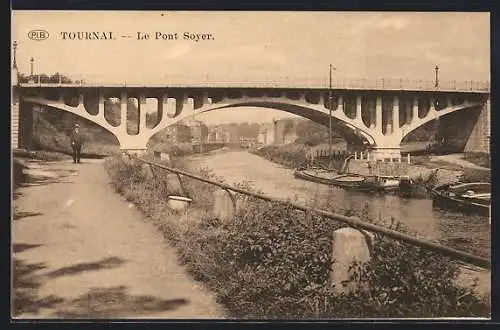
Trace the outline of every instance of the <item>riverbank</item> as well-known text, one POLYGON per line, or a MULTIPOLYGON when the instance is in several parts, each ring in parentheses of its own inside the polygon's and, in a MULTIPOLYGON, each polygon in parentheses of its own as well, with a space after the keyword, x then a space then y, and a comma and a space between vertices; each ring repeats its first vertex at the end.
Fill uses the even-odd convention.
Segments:
MULTIPOLYGON (((411 164, 406 166, 394 166, 402 169, 390 175, 408 175, 415 177, 421 174, 425 175, 431 170, 439 169, 432 184, 436 185, 458 182, 474 182, 478 181, 483 182, 491 182, 491 173, 490 169, 472 164, 467 167, 467 161, 455 156, 441 156, 417 155, 411 157, 411 164)), ((282 146, 267 146, 250 152, 263 158, 290 169, 294 169, 309 163, 308 153, 311 149, 303 145, 293 144, 282 146)), ((365 175, 369 175, 369 169, 366 161, 362 161, 350 160, 347 170, 351 173, 365 175)), ((333 169, 340 170, 344 164, 344 159, 333 159, 332 163, 333 169)), ((328 158, 315 160, 315 166, 328 167, 330 162, 328 158)), ((484 161, 484 156, 480 158, 484 161)))
MULTIPOLYGON (((355 317, 396 317, 489 316, 489 301, 478 298, 468 285, 457 285, 458 268, 454 263, 439 255, 377 236, 370 269, 363 277, 369 289, 356 291, 346 295, 334 295, 328 283, 329 269, 333 262, 330 258, 333 231, 341 225, 313 215, 304 224, 304 215, 287 207, 250 200, 230 220, 222 222, 210 215, 215 191, 212 186, 189 179, 183 179, 187 192, 194 201, 186 214, 176 214, 167 207, 166 198, 176 178, 156 171, 156 177, 168 181, 166 185, 155 183, 152 175, 142 169, 142 165, 114 159, 106 164, 115 187, 148 216, 175 246, 182 260, 195 277, 203 281, 217 294, 218 300, 226 306, 234 318, 276 318, 301 319, 355 317), (383 296, 378 305, 373 298, 383 296), (389 283, 384 280, 385 276, 394 280, 389 283), (411 269, 404 265, 412 264, 411 269)), ((204 157, 192 156, 175 166, 217 180, 222 178, 211 170, 201 168, 204 157)), ((226 158, 222 163, 229 164, 236 171, 234 177, 224 176, 224 180, 251 189, 253 177, 238 176, 238 160, 226 158), (241 177, 249 180, 240 182, 241 177)), ((395 225, 401 231, 413 232, 401 224, 395 225)), ((218 153, 210 158, 228 157, 228 153, 218 153)), ((260 164, 245 164, 253 169, 260 164)), ((268 184, 278 183, 273 177, 268 184)))

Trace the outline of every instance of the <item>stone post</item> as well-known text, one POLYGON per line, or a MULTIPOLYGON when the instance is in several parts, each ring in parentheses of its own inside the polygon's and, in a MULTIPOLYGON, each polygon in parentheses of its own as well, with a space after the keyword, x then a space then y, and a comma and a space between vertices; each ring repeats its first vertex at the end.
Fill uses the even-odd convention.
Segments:
POLYGON ((371 256, 370 251, 374 243, 374 234, 363 231, 361 231, 348 227, 347 227, 336 230, 333 234, 333 252, 332 256, 333 266, 330 275, 330 284, 334 286, 333 291, 338 294, 352 292, 356 287, 356 283, 348 283, 345 287, 342 283, 349 280, 351 274, 349 271, 349 267, 355 262, 362 265, 370 261, 371 256))
POLYGON ((233 200, 229 194, 233 195, 235 201, 236 196, 234 196, 234 193, 230 192, 221 189, 214 192, 214 197, 213 212, 213 216, 214 216, 223 222, 230 220, 234 216, 236 209, 234 203, 233 205, 233 200))

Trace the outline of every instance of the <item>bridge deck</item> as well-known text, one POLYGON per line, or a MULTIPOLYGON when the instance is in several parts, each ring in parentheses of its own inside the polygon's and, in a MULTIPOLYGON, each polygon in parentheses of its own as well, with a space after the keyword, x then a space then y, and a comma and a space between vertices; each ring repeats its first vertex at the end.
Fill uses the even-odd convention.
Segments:
MULTIPOLYGON (((328 83, 320 80, 310 80, 306 79, 301 82, 289 81, 283 81, 279 79, 243 81, 238 82, 230 81, 212 81, 194 82, 173 80, 158 84, 140 84, 128 83, 96 82, 56 83, 22 83, 18 85, 23 88, 43 87, 48 88, 146 88, 188 88, 192 89, 207 88, 217 88, 232 89, 237 88, 260 89, 306 89, 329 90, 328 83)), ((339 80, 332 83, 332 90, 376 90, 399 91, 442 92, 457 92, 490 93, 490 86, 488 82, 480 81, 443 81, 439 82, 439 86, 435 87, 435 81, 396 79, 381 79, 377 80, 361 79, 354 79, 350 80, 339 80)))

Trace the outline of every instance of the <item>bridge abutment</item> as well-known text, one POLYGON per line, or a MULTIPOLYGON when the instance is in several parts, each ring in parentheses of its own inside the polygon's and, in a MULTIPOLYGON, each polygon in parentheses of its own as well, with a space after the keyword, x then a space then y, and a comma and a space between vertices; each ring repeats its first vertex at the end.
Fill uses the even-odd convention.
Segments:
POLYGON ((490 153, 490 141, 491 129, 490 125, 491 111, 490 99, 488 98, 485 102, 483 106, 472 131, 466 143, 464 150, 465 153, 490 153))
POLYGON ((16 87, 13 87, 12 90, 11 113, 11 148, 16 149, 20 148, 19 139, 19 128, 20 106, 20 99, 19 94, 16 87))

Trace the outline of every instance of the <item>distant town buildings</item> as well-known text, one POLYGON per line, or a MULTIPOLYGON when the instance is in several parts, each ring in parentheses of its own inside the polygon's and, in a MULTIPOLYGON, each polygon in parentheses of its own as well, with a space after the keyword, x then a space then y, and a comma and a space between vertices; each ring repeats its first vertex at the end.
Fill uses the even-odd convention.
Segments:
POLYGON ((169 142, 174 143, 200 143, 200 136, 203 143, 221 143, 240 144, 250 146, 261 145, 265 146, 270 145, 280 145, 293 143, 299 138, 298 129, 298 125, 307 121, 303 119, 281 119, 270 122, 266 122, 257 124, 239 123, 209 125, 208 126, 197 120, 186 120, 167 128, 165 134, 169 142))

